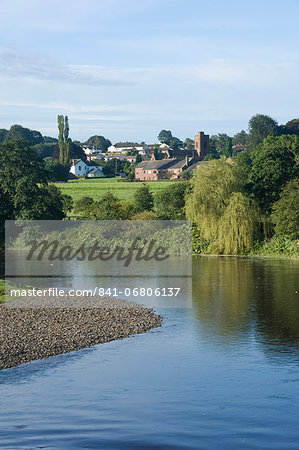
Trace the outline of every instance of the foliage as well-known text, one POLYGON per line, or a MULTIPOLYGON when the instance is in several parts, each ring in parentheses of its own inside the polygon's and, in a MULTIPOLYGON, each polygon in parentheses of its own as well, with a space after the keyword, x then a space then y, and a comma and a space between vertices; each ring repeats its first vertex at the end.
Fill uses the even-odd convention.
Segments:
POLYGON ((151 220, 155 220, 156 218, 156 216, 154 212, 152 211, 148 211, 147 210, 134 214, 131 218, 131 220, 147 220, 145 221, 151 220))
POLYGON ((222 152, 225 157, 231 157, 232 155, 232 140, 231 138, 227 138, 224 150, 222 151, 224 152, 222 152))
POLYGON ((160 150, 158 145, 155 145, 154 150, 154 160, 161 160, 162 158, 162 154, 161 150, 160 150))
POLYGON ((216 251, 226 254, 238 254, 251 249, 258 233, 259 212, 257 207, 251 199, 240 192, 233 192, 229 199, 229 203, 222 216, 219 223, 218 235, 218 239, 213 245, 216 251))
MULTIPOLYGON (((87 158, 85 153, 81 147, 70 140, 69 145, 69 151, 70 159, 81 159, 85 162, 87 158)), ((95 162, 94 160, 93 162, 95 162)))
POLYGON ((201 166, 196 172, 196 176, 191 180, 192 192, 187 196, 186 203, 186 216, 198 226, 203 239, 212 243, 211 249, 216 252, 236 254, 244 252, 248 250, 252 244, 257 233, 257 227, 259 219, 258 209, 255 203, 244 193, 245 177, 243 171, 236 165, 230 165, 223 159, 212 161, 209 165, 201 166))
POLYGON ((136 212, 149 211, 153 209, 154 200, 151 192, 148 187, 144 182, 143 185, 135 192, 134 197, 134 204, 136 211, 136 212))
POLYGON ((62 195, 62 197, 63 211, 65 215, 65 216, 70 212, 72 211, 73 207, 73 202, 74 204, 72 197, 68 195, 62 195))
POLYGON ((172 133, 170 130, 163 130, 165 129, 161 130, 159 134, 158 135, 158 140, 162 143, 167 143, 165 144, 169 145, 173 138, 172 133))
POLYGON ((183 142, 179 139, 175 137, 172 137, 172 138, 169 145, 170 145, 170 147, 174 150, 178 150, 183 144, 183 142))
POLYGON ((44 166, 48 173, 48 177, 49 181, 55 182, 60 181, 67 181, 69 176, 69 170, 67 166, 63 165, 58 161, 51 158, 45 158, 44 161, 44 166))
POLYGON ((251 189, 256 199, 265 212, 269 211, 273 202, 278 200, 280 191, 288 181, 298 176, 298 163, 296 163, 296 157, 298 160, 299 150, 299 138, 296 136, 285 135, 277 137, 269 137, 264 140, 263 144, 254 150, 251 154, 252 164, 249 179, 251 189))
POLYGON ((100 200, 94 202, 86 208, 84 216, 86 219, 107 220, 120 220, 129 219, 133 214, 133 207, 130 208, 127 202, 123 204, 121 201, 110 192, 108 190, 103 196, 100 200))
POLYGON ((138 153, 136 156, 135 164, 137 165, 138 164, 141 162, 142 162, 142 156, 138 153))
POLYGON ((8 133, 8 130, 4 129, 0 129, 0 143, 4 141, 8 133))
POLYGON ((91 146, 93 146, 101 150, 105 153, 106 152, 107 152, 108 147, 112 145, 110 140, 105 138, 104 136, 98 135, 93 135, 95 136, 91 136, 86 142, 86 145, 91 146))
POLYGON ((18 139, 21 140, 27 141, 29 143, 33 145, 41 143, 44 141, 42 136, 40 132, 35 130, 31 130, 27 128, 21 126, 21 125, 16 124, 11 126, 9 131, 6 133, 5 137, 5 141, 9 141, 18 139))
POLYGON ((247 137, 247 142, 251 149, 253 149, 259 145, 269 136, 277 136, 279 130, 277 121, 269 116, 262 114, 255 114, 249 121, 249 133, 247 137))
POLYGON ((47 144, 53 144, 58 143, 58 139, 56 138, 55 138, 48 136, 44 136, 43 139, 44 139, 44 143, 47 144))
POLYGON ((270 240, 264 242, 260 242, 255 245, 251 250, 250 254, 254 255, 263 256, 281 256, 291 258, 299 258, 299 240, 290 239, 285 237, 279 236, 275 236, 270 240))
POLYGON ((283 126, 280 127, 282 135, 283 134, 294 134, 299 136, 299 119, 292 119, 294 120, 289 121, 283 126))
POLYGON ((43 158, 51 157, 53 153, 54 147, 55 144, 51 143, 41 143, 33 146, 32 147, 35 151, 38 156, 38 157, 43 158))
POLYGON ((64 217, 62 195, 60 191, 54 186, 47 186, 48 175, 41 160, 36 155, 26 142, 18 140, 3 143, 0 148, 0 195, 6 200, 1 206, 1 219, 60 219, 64 217), (9 212, 6 210, 9 205, 9 212))
POLYGON ((124 171, 125 166, 127 162, 127 161, 122 160, 122 161, 116 158, 113 158, 107 161, 103 159, 99 160, 102 167, 103 172, 105 176, 110 177, 112 177, 119 174, 120 172, 124 171))
POLYGON ((247 134, 245 130, 241 130, 241 131, 235 134, 232 140, 232 144, 235 145, 245 145, 246 143, 247 138, 247 134))
POLYGON ((297 177, 296 179, 289 181, 283 189, 282 189, 279 200, 273 204, 273 208, 272 219, 275 225, 275 233, 280 236, 284 236, 288 238, 295 239, 299 239, 299 180, 297 177))
POLYGON ((194 139, 188 138, 186 138, 184 142, 184 147, 189 150, 194 150, 194 139))
POLYGON ((70 146, 69 131, 69 127, 68 116, 58 115, 57 119, 58 123, 58 136, 59 156, 59 160, 61 164, 66 165, 68 166, 70 157, 70 146))
POLYGON ((84 196, 86 197, 82 197, 74 202, 74 206, 73 210, 75 214, 84 214, 86 209, 87 208, 93 203, 93 199, 90 197, 84 196))
POLYGON ((225 133, 218 133, 220 134, 211 136, 210 141, 210 152, 215 155, 217 151, 219 155, 225 155, 225 152, 228 144, 227 143, 231 138, 225 133))
POLYGON ((177 182, 156 193, 154 200, 155 208, 156 215, 158 219, 165 220, 165 219, 172 220, 185 220, 185 195, 190 183, 182 181, 183 182, 177 182))

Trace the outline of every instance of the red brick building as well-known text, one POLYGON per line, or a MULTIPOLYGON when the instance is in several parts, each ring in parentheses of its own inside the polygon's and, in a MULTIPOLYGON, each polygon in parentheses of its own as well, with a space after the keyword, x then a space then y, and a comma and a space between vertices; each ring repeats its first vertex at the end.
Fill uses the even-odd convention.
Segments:
POLYGON ((195 135, 194 142, 195 146, 195 150, 197 153, 198 159, 202 161, 207 154, 210 153, 209 135, 205 135, 203 131, 202 131, 195 135))
POLYGON ((143 161, 136 166, 135 171, 135 179, 143 181, 155 181, 166 178, 168 173, 172 180, 173 179, 178 177, 193 161, 188 159, 189 158, 179 160, 176 158, 172 158, 170 159, 143 161))

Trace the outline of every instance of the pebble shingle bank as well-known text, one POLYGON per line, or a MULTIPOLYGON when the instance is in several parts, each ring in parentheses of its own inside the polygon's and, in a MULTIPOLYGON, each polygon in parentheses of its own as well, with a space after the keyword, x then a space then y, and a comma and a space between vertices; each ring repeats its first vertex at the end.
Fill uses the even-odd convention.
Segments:
POLYGON ((38 305, 31 300, 22 299, 21 301, 13 300, 0 305, 0 370, 21 364, 30 361, 89 347, 96 344, 124 338, 136 334, 144 333, 152 328, 161 326, 162 317, 154 313, 152 309, 141 307, 133 303, 116 299, 97 297, 97 305, 94 298, 92 304, 85 304, 85 299, 73 299, 74 304, 62 305, 53 303, 53 299, 38 299, 38 305), (45 305, 41 307, 41 300, 45 300, 45 305))

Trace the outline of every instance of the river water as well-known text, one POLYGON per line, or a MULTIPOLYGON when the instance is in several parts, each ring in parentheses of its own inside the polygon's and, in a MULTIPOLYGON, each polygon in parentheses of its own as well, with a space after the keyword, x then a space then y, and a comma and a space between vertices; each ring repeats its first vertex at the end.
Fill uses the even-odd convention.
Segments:
POLYGON ((299 308, 298 263, 282 260, 224 257, 193 257, 192 307, 156 309, 164 316, 163 327, 127 339, 98 345, 91 348, 34 362, 0 372, 0 448, 7 449, 196 449, 299 449, 299 308))

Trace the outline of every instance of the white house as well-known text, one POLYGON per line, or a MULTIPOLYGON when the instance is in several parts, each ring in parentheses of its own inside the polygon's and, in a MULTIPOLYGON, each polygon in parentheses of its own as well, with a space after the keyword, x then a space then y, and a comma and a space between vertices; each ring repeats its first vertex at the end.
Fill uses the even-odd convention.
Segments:
POLYGON ((72 160, 72 165, 70 169, 70 172, 77 177, 80 176, 85 176, 94 169, 99 169, 103 174, 102 169, 102 167, 88 161, 84 162, 82 159, 72 160))
POLYGON ((104 175, 102 169, 99 167, 92 169, 91 171, 87 173, 86 177, 89 178, 100 178, 104 177, 104 175))
POLYGON ((148 145, 144 144, 121 143, 117 143, 117 144, 109 146, 107 150, 108 152, 113 153, 125 153, 132 150, 136 150, 141 154, 145 154, 147 153, 149 148, 148 145))
POLYGON ((83 151, 84 151, 86 155, 97 155, 103 152, 102 151, 102 150, 98 148, 93 146, 92 148, 88 147, 83 147, 83 151))

